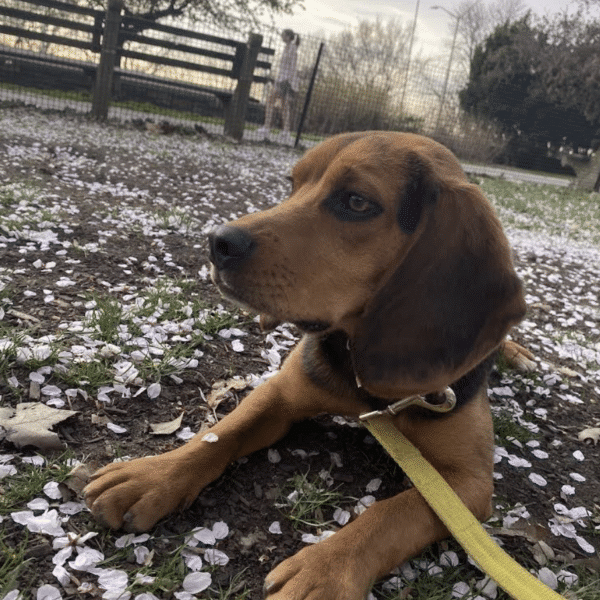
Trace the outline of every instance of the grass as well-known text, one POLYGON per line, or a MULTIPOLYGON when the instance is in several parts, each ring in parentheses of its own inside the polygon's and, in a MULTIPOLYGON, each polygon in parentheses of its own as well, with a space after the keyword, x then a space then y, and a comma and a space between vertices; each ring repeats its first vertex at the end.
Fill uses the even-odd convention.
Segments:
POLYGON ((494 204, 505 227, 512 227, 560 236, 568 235, 570 239, 587 243, 600 244, 600 204, 597 200, 598 196, 581 190, 529 183, 515 183, 500 179, 481 178, 478 183, 490 201, 494 204))
MULTIPOLYGON (((117 107, 143 113, 155 114, 164 118, 169 117, 184 120, 210 124, 222 125, 224 122, 224 117, 211 117, 157 106, 148 102, 132 101, 113 101, 109 104, 113 107, 117 107)), ((0 83, 0 88, 16 92, 38 96, 42 96, 56 99, 90 103, 91 110, 92 95, 90 92, 32 88, 9 83, 0 83)))
POLYGON ((114 373, 110 361, 106 360, 96 360, 92 361, 75 362, 71 364, 63 370, 56 370, 54 374, 57 380, 61 381, 72 387, 84 389, 90 393, 94 393, 101 387, 110 385, 114 378, 114 373))
POLYGON ((5 595, 16 586, 17 579, 22 571, 28 568, 29 561, 26 558, 26 554, 30 546, 29 532, 25 531, 22 537, 18 540, 16 544, 12 542, 6 532, 0 528, 0 555, 3 559, 0 563, 0 597, 4 598, 5 595))
MULTIPOLYGON (((67 478, 72 468, 70 463, 72 459, 72 453, 68 451, 54 458, 46 460, 42 467, 25 463, 20 466, 17 474, 3 479, 3 492, 0 496, 0 515, 5 515, 23 506, 33 498, 42 495, 44 486, 51 481, 62 482, 67 478)), ((3 584, 0 580, 0 590, 3 584)))
POLYGON ((521 443, 525 443, 535 438, 534 434, 516 422, 513 414, 507 410, 494 413, 492 417, 493 421, 494 433, 498 437, 500 442, 504 444, 514 439, 521 443))
POLYGON ((121 302, 115 298, 108 296, 103 296, 94 295, 93 301, 95 305, 88 323, 93 328, 97 330, 98 338, 107 343, 118 343, 119 339, 119 330, 123 317, 123 308, 121 302))
MULTIPOLYGON (((70 386, 84 389, 91 393, 114 382, 116 364, 123 359, 142 354, 133 360, 134 366, 144 380, 158 382, 165 376, 181 372, 206 340, 223 329, 243 326, 248 318, 236 309, 229 310, 222 307, 211 307, 201 298, 198 284, 193 280, 162 277, 152 281, 128 303, 115 296, 107 294, 94 294, 73 305, 86 308, 82 323, 85 338, 94 340, 95 345, 89 346, 80 339, 81 333, 67 331, 47 338, 44 343, 32 344, 35 332, 33 328, 24 329, 22 324, 0 320, 0 376, 8 382, 13 370, 19 366, 34 371, 44 366, 61 364, 54 371, 54 377, 70 386), (174 344, 167 340, 150 342, 148 347, 137 346, 137 339, 143 338, 147 330, 162 326, 181 328, 179 343, 174 344), (85 352, 75 350, 76 346, 86 348, 85 352), (26 351, 18 350, 24 346, 26 351)), ((11 299, 7 285, 0 293, 4 299, 11 299)), ((12 391, 24 393, 20 387, 12 391)))
POLYGON ((309 472, 302 474, 296 474, 289 480, 284 488, 281 500, 285 515, 292 523, 295 529, 307 526, 316 528, 327 526, 331 521, 325 519, 324 514, 326 510, 332 511, 339 506, 343 496, 335 489, 329 489, 323 480, 318 476, 309 477, 309 472))
POLYGON ((221 585, 217 585, 213 592, 211 588, 212 595, 210 596, 211 600, 248 600, 251 591, 244 582, 243 576, 246 570, 244 569, 235 575, 231 580, 227 586, 221 585))

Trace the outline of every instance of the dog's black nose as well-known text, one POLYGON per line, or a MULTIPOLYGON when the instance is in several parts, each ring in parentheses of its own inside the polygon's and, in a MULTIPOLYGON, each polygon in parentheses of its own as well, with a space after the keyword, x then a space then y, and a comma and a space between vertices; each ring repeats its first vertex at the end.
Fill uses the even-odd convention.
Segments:
POLYGON ((240 228, 227 225, 223 225, 214 230, 209 234, 210 252, 210 260, 219 270, 231 269, 235 269, 246 259, 252 254, 255 244, 250 235, 244 230, 240 228))

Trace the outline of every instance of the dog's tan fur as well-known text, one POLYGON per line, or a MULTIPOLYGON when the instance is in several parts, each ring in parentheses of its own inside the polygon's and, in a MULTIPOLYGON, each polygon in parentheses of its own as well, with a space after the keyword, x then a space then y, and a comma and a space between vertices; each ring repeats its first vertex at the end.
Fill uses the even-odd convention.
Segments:
MULTIPOLYGON (((473 375, 497 348, 504 348, 509 359, 518 364, 531 356, 519 346, 504 339, 510 328, 524 316, 525 306, 521 286, 514 272, 509 246, 495 213, 478 188, 470 184, 452 153, 430 139, 410 134, 369 132, 336 136, 308 152, 292 170, 293 189, 289 199, 267 211, 248 215, 212 234, 213 278, 224 294, 264 315, 264 322, 293 321, 306 331, 305 336, 285 361, 279 373, 250 393, 234 411, 211 429, 219 441, 208 443, 201 433, 185 445, 166 454, 110 465, 100 470, 86 489, 87 502, 95 515, 110 526, 146 531, 170 511, 186 506, 235 459, 280 440, 293 422, 325 412, 354 416, 414 393, 435 394, 449 385, 477 385, 458 409, 443 417, 432 418, 415 408, 402 412, 394 422, 440 472, 480 520, 491 514, 493 438, 485 375, 473 375), (376 211, 365 219, 366 210, 376 211)), ((307 547, 275 568, 266 579, 266 596, 271 600, 360 600, 377 579, 448 532, 414 488, 373 506, 326 541, 307 547)))

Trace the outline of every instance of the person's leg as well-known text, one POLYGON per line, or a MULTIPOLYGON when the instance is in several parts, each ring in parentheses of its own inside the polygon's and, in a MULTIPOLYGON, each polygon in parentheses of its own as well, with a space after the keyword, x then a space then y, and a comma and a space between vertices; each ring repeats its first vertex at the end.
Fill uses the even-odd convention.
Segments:
POLYGON ((291 112, 292 104, 292 96, 290 93, 286 93, 282 100, 282 113, 283 125, 282 130, 285 132, 290 132, 291 128, 291 118, 292 110, 291 112))
POLYGON ((277 96, 275 87, 270 93, 267 99, 265 110, 265 118, 264 127, 269 130, 271 129, 273 120, 274 109, 275 101, 277 96))
POLYGON ((277 89, 276 83, 269 93, 265 105, 265 118, 264 125, 256 131, 260 138, 261 137, 266 138, 269 134, 272 126, 273 120, 275 101, 277 97, 277 89))

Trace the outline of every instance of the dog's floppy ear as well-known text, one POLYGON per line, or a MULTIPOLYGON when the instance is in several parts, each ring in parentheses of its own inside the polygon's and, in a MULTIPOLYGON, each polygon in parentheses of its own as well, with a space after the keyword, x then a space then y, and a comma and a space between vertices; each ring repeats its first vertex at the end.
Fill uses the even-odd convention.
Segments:
POLYGON ((500 343, 510 328, 524 316, 525 306, 520 282, 514 271, 509 247, 495 212, 477 187, 457 178, 435 184, 427 180, 432 176, 427 168, 410 168, 410 181, 405 184, 398 213, 400 229, 415 237, 408 253, 368 303, 356 329, 352 346, 352 357, 356 375, 369 393, 384 398, 396 398, 406 394, 440 390, 461 377, 492 352, 500 343), (432 199, 433 190, 439 191, 430 210, 423 209, 432 199), (406 211, 402 211, 402 202, 408 202, 406 211), (408 215, 408 220, 402 221, 402 214, 408 215))

